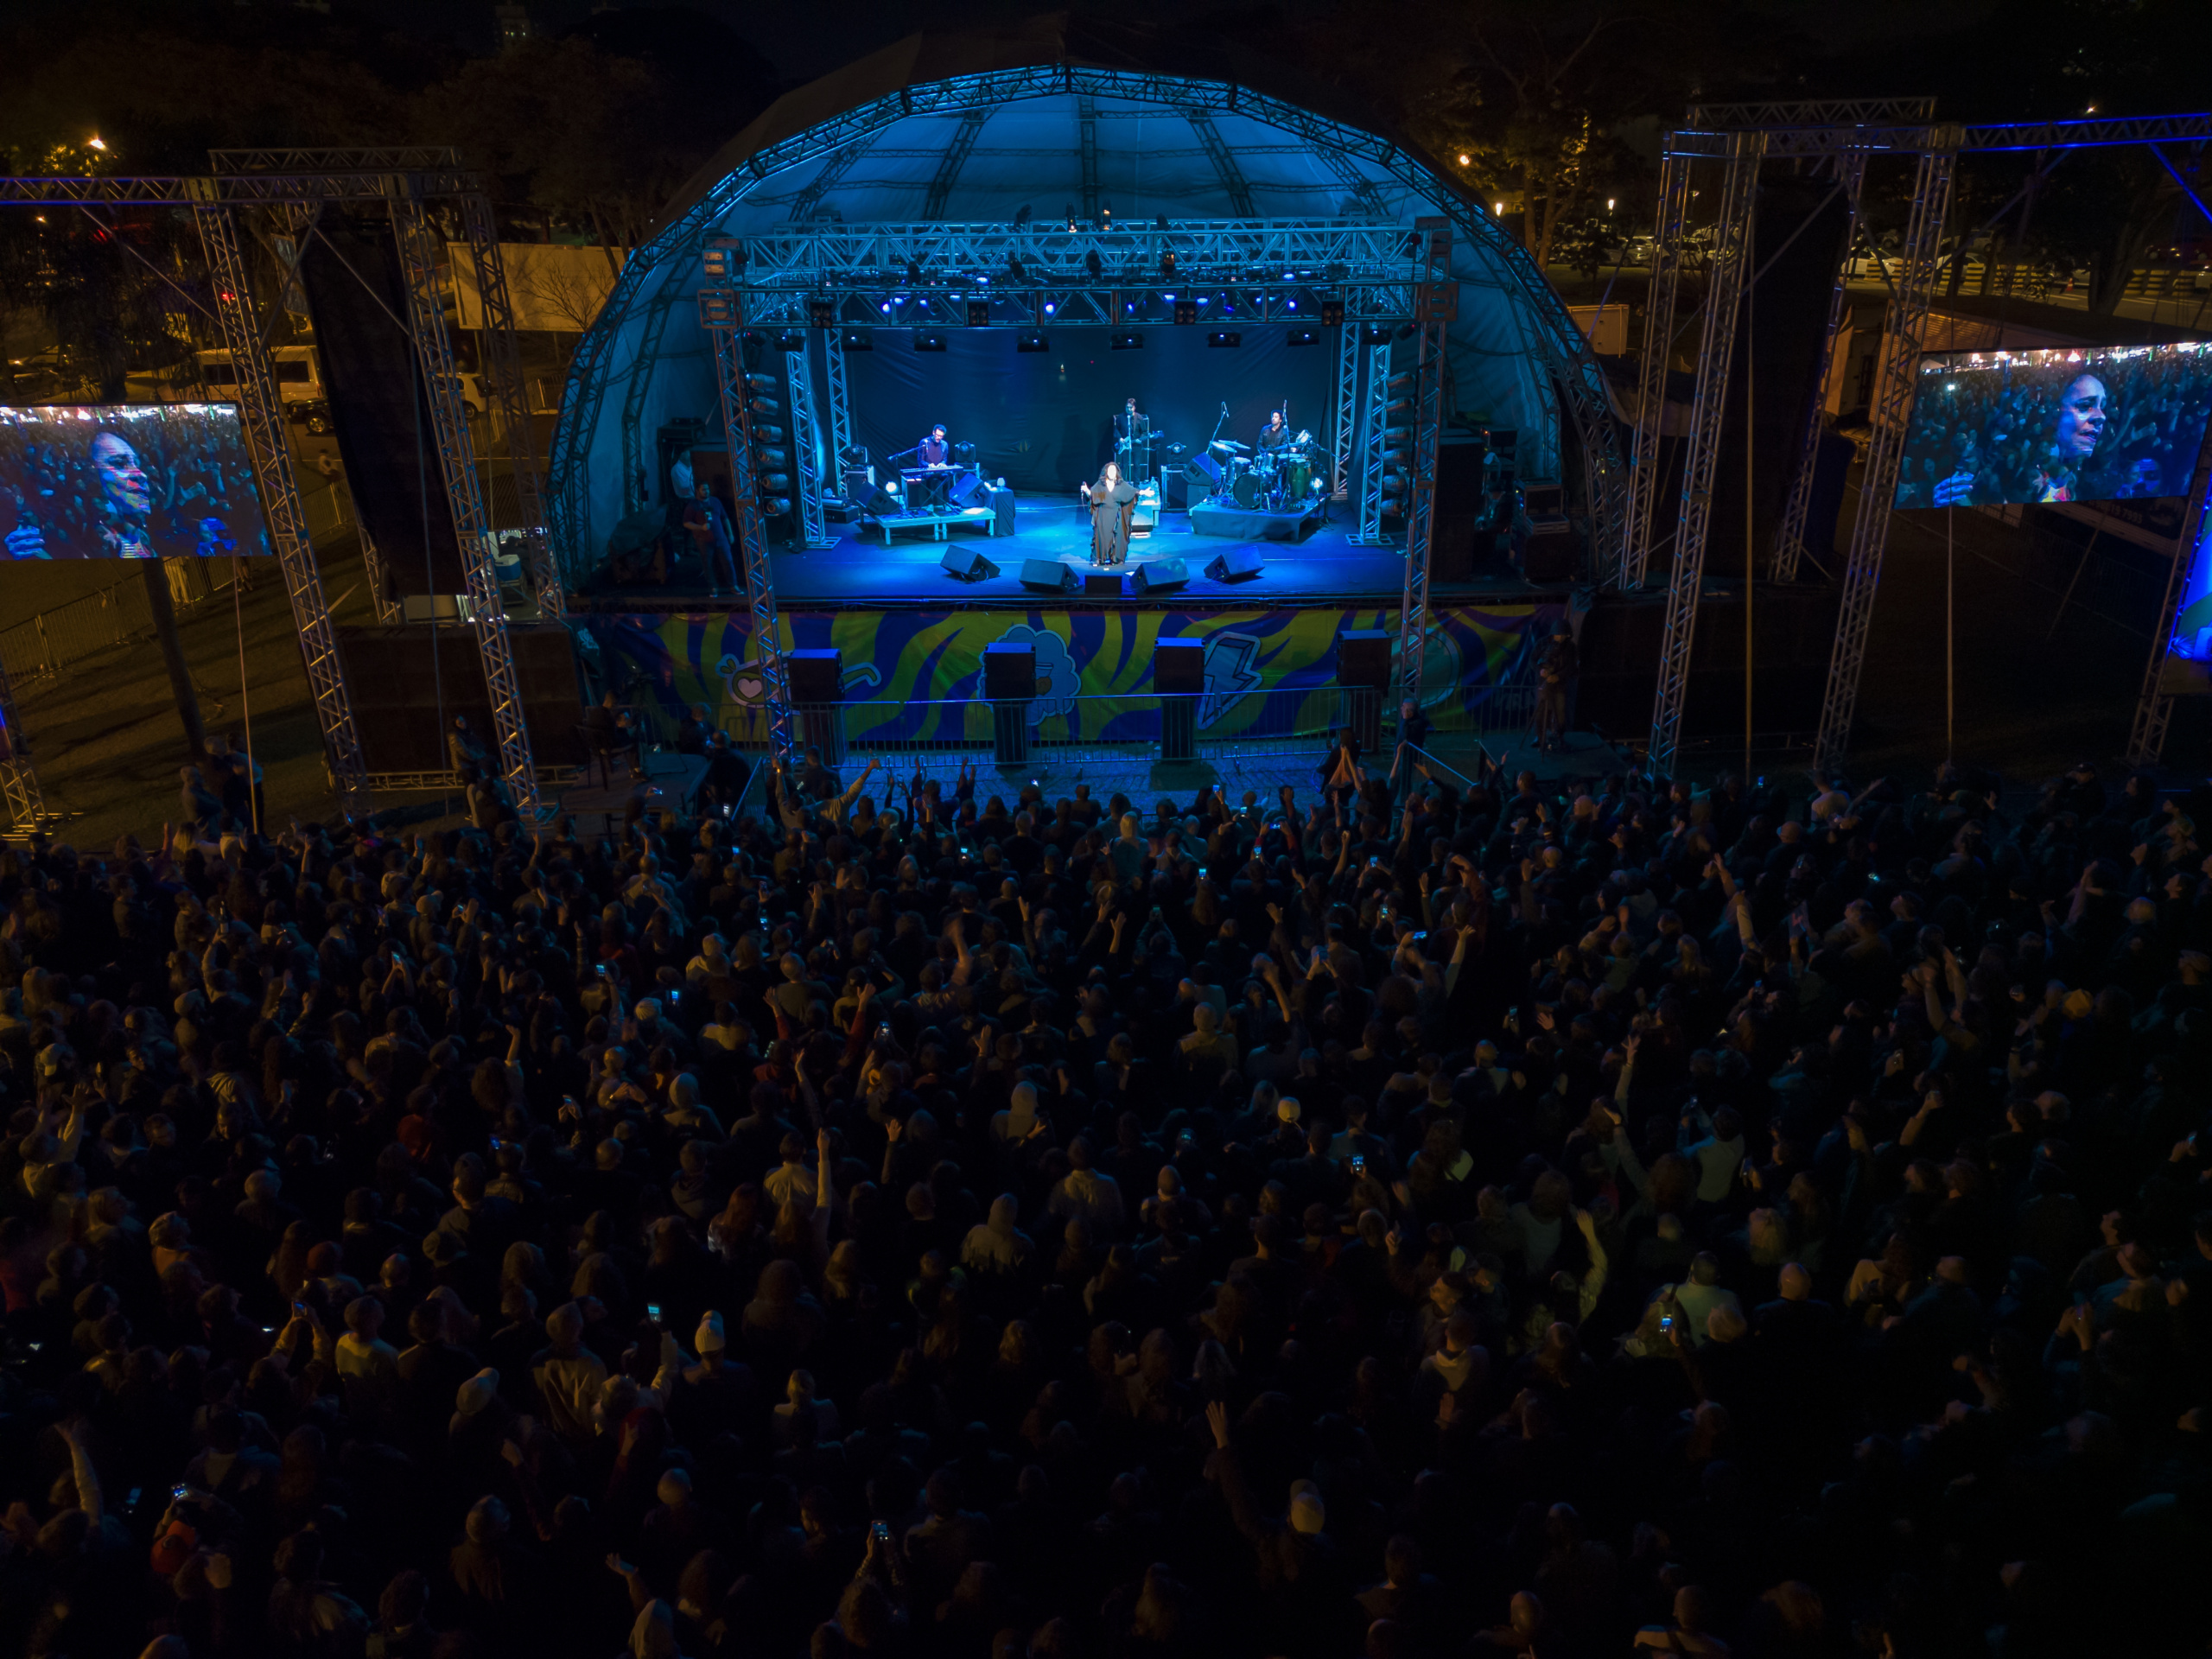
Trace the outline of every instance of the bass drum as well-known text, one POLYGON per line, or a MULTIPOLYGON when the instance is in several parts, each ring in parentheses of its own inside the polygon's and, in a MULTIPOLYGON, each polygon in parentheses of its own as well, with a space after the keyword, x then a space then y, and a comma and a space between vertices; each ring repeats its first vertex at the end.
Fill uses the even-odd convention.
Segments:
POLYGON ((1261 505, 1265 492, 1265 481, 1257 472, 1247 470, 1238 474, 1233 482, 1230 493, 1236 505, 1247 510, 1257 510, 1261 505))

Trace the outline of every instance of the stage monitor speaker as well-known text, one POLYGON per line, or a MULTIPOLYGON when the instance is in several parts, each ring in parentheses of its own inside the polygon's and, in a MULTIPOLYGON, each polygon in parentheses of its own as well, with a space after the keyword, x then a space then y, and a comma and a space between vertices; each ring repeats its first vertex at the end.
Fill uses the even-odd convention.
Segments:
POLYGON ((1181 558, 1168 556, 1154 559, 1139 566, 1132 580, 1132 591, 1138 597, 1152 592, 1176 589, 1185 586, 1190 579, 1186 562, 1181 558))
POLYGON ((1532 519, 1564 516, 1564 490, 1557 484, 1529 483, 1522 486, 1522 495, 1526 510, 1532 519))
POLYGON ((1391 636, 1384 630, 1346 629, 1338 633, 1337 656, 1337 682, 1340 686, 1380 690, 1389 684, 1391 636))
POLYGON ((1256 577, 1264 570, 1264 561, 1257 548, 1247 545, 1240 545, 1225 549, 1205 567, 1205 575, 1216 582, 1232 582, 1256 577))
POLYGON ((796 703, 830 703, 842 700, 842 652, 837 647, 797 649, 785 654, 791 698, 796 703))
POLYGON ((1037 696, 1036 654, 1034 646, 996 644, 985 646, 982 655, 983 696, 988 702, 1025 701, 1037 696))
POLYGON ((970 471, 962 474, 951 488, 950 498, 955 506, 964 509, 988 505, 989 488, 975 472, 970 471))
POLYGON ((1156 641, 1154 658, 1154 690, 1161 696, 1199 695, 1204 690, 1205 643, 1199 639, 1161 639, 1156 641))
POLYGON ((974 582, 995 578, 1001 574, 1000 568, 973 548, 957 546, 949 547, 940 560, 941 569, 965 582, 974 582))
POLYGON ((316 234, 303 243, 297 271, 313 327, 333 425, 352 500, 380 556, 387 597, 464 593, 468 589, 453 515, 443 487, 430 406, 410 337, 396 319, 408 315, 408 301, 390 224, 381 210, 355 219, 334 208, 324 212, 316 234))
POLYGON ((855 484, 849 481, 855 475, 849 474, 848 499, 861 512, 880 516, 901 512, 903 508, 899 500, 880 485, 863 481, 855 484))
MULTIPOLYGON (((449 625, 436 627, 413 626, 340 628, 337 637, 367 770, 372 773, 443 772, 447 765, 445 734, 455 715, 467 715, 474 735, 488 753, 496 754, 497 742, 482 663, 470 629, 449 625)), ((586 758, 577 729, 585 714, 572 636, 561 624, 511 624, 508 632, 525 726, 538 766, 583 765, 586 758)))
POLYGON ((1023 587, 1045 591, 1075 592, 1079 585, 1073 569, 1058 561, 1032 557, 1023 559, 1020 578, 1023 587))
POLYGON ((1555 582, 1573 581, 1577 559, 1576 539, 1569 521, 1561 516, 1532 519, 1532 534, 1523 551, 1523 575, 1530 582, 1555 582))
POLYGON ((1086 598, 1122 598, 1125 596, 1123 578, 1120 571, 1086 569, 1082 572, 1082 592, 1086 598))

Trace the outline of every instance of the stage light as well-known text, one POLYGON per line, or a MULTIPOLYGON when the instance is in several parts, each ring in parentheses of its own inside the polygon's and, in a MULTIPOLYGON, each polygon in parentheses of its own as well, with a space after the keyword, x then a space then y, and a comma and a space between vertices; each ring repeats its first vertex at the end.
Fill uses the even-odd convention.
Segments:
POLYGON ((1214 331, 1206 335, 1206 343, 1210 348, 1236 348, 1241 346, 1241 333, 1231 331, 1214 331))
POLYGON ((1097 251, 1094 248, 1086 251, 1084 263, 1086 270, 1094 281, 1103 280, 1103 263, 1097 251))
POLYGON ((1103 228, 1110 230, 1112 219, 1112 210, 1109 204, 1103 204, 1101 209, 1101 222, 1103 228))
POLYGON ((1366 347, 1387 346, 1390 343, 1393 330, 1387 325, 1363 325, 1360 331, 1360 343, 1366 347))
POLYGON ((1293 346, 1306 346, 1319 344, 1320 338, 1319 331, 1313 328, 1299 328, 1289 331, 1287 343, 1293 346))
POLYGON ((1198 308, 1195 302, 1188 300, 1174 302, 1172 319, 1176 325, 1192 325, 1198 321, 1198 308))
POLYGON ((1297 310, 1297 301, 1294 298, 1287 301, 1287 309, 1293 311, 1297 310))
POLYGON ((1040 332, 1026 332, 1016 335, 1016 349, 1018 353, 1043 353, 1049 350, 1048 337, 1040 332))
POLYGON ((1145 344, 1143 334, 1134 331, 1118 331, 1110 335, 1110 348, 1116 351, 1141 349, 1145 344))
POLYGON ((967 302, 965 309, 967 326, 972 328, 988 327, 990 321, 990 306, 988 301, 973 300, 967 302))
POLYGON ((1462 153, 1457 156, 1458 164, 1464 168, 1471 164, 1471 157, 1469 154, 1462 153))
POLYGON ((1032 215, 1032 209, 1028 204, 1023 204, 1016 211, 1013 222, 1017 228, 1026 226, 1030 221, 1032 215))
POLYGON ((906 264, 906 279, 910 287, 918 288, 924 285, 925 278, 921 264, 918 259, 910 257, 906 264))
MULTIPOLYGON (((88 139, 87 143, 89 148, 96 151, 105 151, 107 148, 104 141, 98 136, 94 135, 88 139)), ((2093 111, 2094 106, 2091 106, 2093 111)))
POLYGON ((842 346, 847 353, 872 351, 872 334, 870 330, 853 328, 843 331, 842 337, 842 346))
POLYGON ((1164 233, 1167 232, 1170 228, 1168 219, 1166 213, 1162 213, 1156 215, 1156 229, 1164 233))
POLYGON ((1044 311, 1048 315, 1055 313, 1057 308, 1056 302, 1047 301, 1044 306, 1044 311))
POLYGON ((833 302, 826 299, 812 299, 808 302, 808 312, 810 325, 817 329, 827 329, 836 325, 836 308, 833 302))
POLYGON ((1320 305, 1320 322, 1323 327, 1341 327, 1344 321, 1344 307, 1341 301, 1324 300, 1320 305))
POLYGON ((1177 268, 1177 256, 1172 249, 1162 254, 1161 264, 1162 275, 1172 278, 1175 275, 1177 268))
POLYGON ((880 304, 880 311, 886 315, 889 315, 893 309, 892 302, 885 301, 880 304))
POLYGON ((1027 280, 1025 268, 1018 257, 1010 257, 1008 262, 1008 279, 1017 284, 1024 283, 1027 280))
POLYGON ((912 337, 912 349, 918 353, 942 353, 947 349, 945 337, 936 330, 914 330, 912 337))
POLYGON ((797 331, 785 330, 777 334, 774 343, 776 349, 785 353, 802 353, 806 350, 806 338, 804 334, 797 331))
POLYGON ((727 283, 744 264, 742 245, 732 238, 715 238, 702 251, 702 270, 705 281, 713 284, 727 283))

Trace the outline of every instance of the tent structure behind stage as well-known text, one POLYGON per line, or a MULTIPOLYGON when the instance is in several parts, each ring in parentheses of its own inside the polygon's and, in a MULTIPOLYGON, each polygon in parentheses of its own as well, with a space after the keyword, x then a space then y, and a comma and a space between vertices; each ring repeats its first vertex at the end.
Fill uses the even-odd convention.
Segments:
MULTIPOLYGON (((719 422, 715 358, 696 308, 707 243, 834 233, 846 257, 871 227, 1061 226, 1068 217, 1135 230, 1188 223, 1394 226, 1439 214, 1449 221, 1459 311, 1448 331, 1448 413, 1515 433, 1521 478, 1559 482, 1600 567, 1618 543, 1626 475, 1599 365, 1554 293, 1516 241, 1458 187, 1391 140, 1326 112, 1327 96, 1285 96, 1286 72, 1223 47, 1057 16, 1001 31, 912 36, 779 99, 690 181, 634 256, 575 356, 556 429, 549 483, 555 543, 569 582, 580 584, 601 564, 618 524, 664 500, 665 467, 656 436, 674 422, 719 422)), ((821 422, 807 461, 834 483, 833 433, 821 422)))

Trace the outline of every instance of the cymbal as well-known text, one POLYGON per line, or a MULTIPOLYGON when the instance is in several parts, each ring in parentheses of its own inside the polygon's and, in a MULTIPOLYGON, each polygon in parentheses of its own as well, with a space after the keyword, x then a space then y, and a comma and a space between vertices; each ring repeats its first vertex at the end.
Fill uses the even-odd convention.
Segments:
POLYGON ((1213 440, 1209 446, 1210 450, 1222 454, 1239 454, 1250 453, 1250 446, 1230 440, 1213 440))

